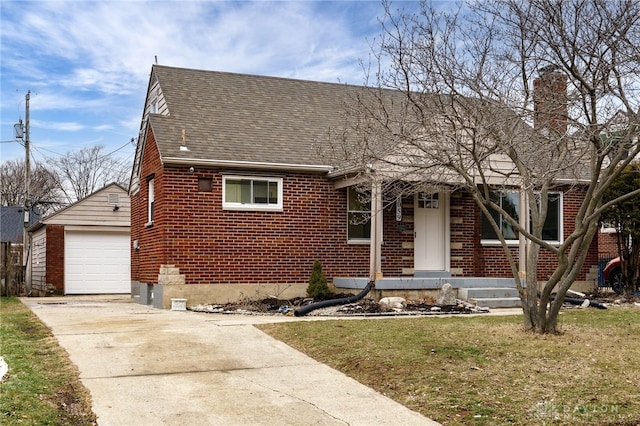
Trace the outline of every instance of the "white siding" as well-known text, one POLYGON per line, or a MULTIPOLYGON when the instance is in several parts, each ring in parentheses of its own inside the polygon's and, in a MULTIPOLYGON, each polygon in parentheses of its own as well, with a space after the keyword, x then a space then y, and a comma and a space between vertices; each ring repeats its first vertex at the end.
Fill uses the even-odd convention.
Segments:
POLYGON ((116 185, 110 185, 105 188, 47 218, 41 221, 48 225, 76 225, 105 226, 130 227, 130 199, 126 191, 116 185), (117 196, 117 203, 112 202, 117 196))
POLYGON ((32 235, 31 258, 31 290, 34 291, 40 290, 41 291, 46 291, 46 228, 43 227, 32 235))

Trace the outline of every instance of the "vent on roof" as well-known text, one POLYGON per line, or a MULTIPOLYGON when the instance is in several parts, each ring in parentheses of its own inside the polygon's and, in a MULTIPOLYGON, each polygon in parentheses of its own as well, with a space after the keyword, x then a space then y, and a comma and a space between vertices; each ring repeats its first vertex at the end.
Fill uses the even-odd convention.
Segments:
POLYGON ((115 205, 119 203, 119 194, 117 193, 109 193, 108 196, 108 204, 115 205))
POLYGON ((183 128, 182 131, 182 137, 181 144, 179 150, 182 151, 189 151, 188 146, 187 148, 186 129, 183 128))

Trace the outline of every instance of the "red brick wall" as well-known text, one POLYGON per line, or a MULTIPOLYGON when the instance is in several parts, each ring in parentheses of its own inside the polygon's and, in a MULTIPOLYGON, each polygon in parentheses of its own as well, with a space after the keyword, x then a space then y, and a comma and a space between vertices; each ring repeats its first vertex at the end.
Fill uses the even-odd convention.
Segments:
MULTIPOLYGON (((225 172, 217 169, 198 167, 191 173, 188 167, 162 167, 151 130, 144 149, 139 192, 132 196, 131 235, 140 245, 139 251, 132 248, 132 280, 156 284, 160 264, 174 264, 185 275, 187 284, 238 283, 303 283, 308 280, 314 260, 321 261, 327 278, 339 276, 367 277, 369 273, 369 246, 346 244, 347 202, 346 189, 337 190, 323 175, 296 173, 279 173, 272 175, 283 178, 283 212, 230 211, 222 209, 222 177, 225 172), (153 226, 146 226, 148 186, 147 176, 155 175, 155 220, 153 226), (212 178, 212 191, 198 192, 198 178, 212 178)), ((511 277, 511 272, 500 247, 482 247, 481 242, 481 213, 469 195, 461 192, 451 194, 451 268, 462 268, 464 276, 511 277)), ((384 276, 400 276, 405 268, 413 268, 413 249, 401 247, 403 242, 413 242, 413 197, 406 197, 402 202, 402 220, 396 221, 395 202, 385 208, 383 226, 382 266, 384 276)), ((577 211, 582 194, 576 190, 564 196, 564 230, 566 236, 573 228, 571 213, 577 211)), ((542 253, 541 258, 540 278, 544 279, 553 270, 554 260, 550 253, 542 253)), ((579 279, 584 279, 588 267, 597 262, 597 244, 594 243, 579 279)), ((513 252, 516 259, 518 255, 516 246, 513 252)), ((246 176, 258 173, 246 171, 246 176)))
MULTIPOLYGON (((369 247, 365 245, 350 245, 346 243, 346 191, 335 191, 332 184, 319 175, 287 174, 283 176, 283 212, 231 211, 222 209, 222 173, 212 169, 198 168, 192 173, 185 167, 166 167, 160 180, 156 173, 155 192, 155 224, 150 228, 140 227, 141 219, 139 211, 135 213, 132 222, 132 238, 139 240, 141 250, 133 252, 134 272, 142 282, 156 282, 160 264, 175 264, 185 276, 187 284, 212 283, 299 283, 308 281, 314 259, 322 262, 326 276, 368 276, 369 247), (212 192, 198 192, 198 177, 212 178, 212 192)), ((142 181, 141 192, 133 198, 134 209, 146 212, 146 181, 142 181)))
POLYGON ((160 265, 169 263, 164 250, 165 243, 163 217, 164 212, 157 206, 162 204, 163 184, 164 173, 155 139, 151 128, 149 128, 143 152, 143 159, 141 167, 140 186, 139 192, 131 197, 131 239, 138 242, 140 249, 135 249, 131 244, 131 280, 149 283, 156 283, 160 265), (147 207, 148 197, 148 183, 147 178, 154 175, 155 210, 154 215, 155 223, 151 226, 146 226, 148 219, 147 207))
POLYGON ((619 256, 617 241, 617 233, 606 233, 598 232, 598 250, 600 256, 606 258, 606 257, 613 258, 619 256))
POLYGON ((369 245, 351 245, 346 243, 346 189, 336 190, 331 182, 319 175, 297 173, 277 173, 283 180, 283 212, 230 211, 222 209, 222 171, 210 168, 197 168, 191 173, 188 167, 161 167, 153 134, 149 131, 149 137, 144 149, 141 176, 140 191, 132 197, 132 240, 138 240, 140 250, 132 249, 132 280, 156 284, 160 264, 174 264, 185 275, 187 284, 212 283, 305 283, 308 279, 315 259, 321 260, 326 276, 368 276, 369 245), (155 173, 155 224, 146 228, 148 191, 146 177, 155 173), (198 178, 212 178, 212 192, 198 192, 198 178))
MULTIPOLYGON (((480 245, 481 235, 481 223, 482 218, 481 213, 476 204, 470 196, 461 191, 455 191, 450 196, 450 217, 451 267, 453 269, 461 268, 463 271, 463 276, 485 276, 484 271, 483 264, 486 258, 491 260, 496 255, 492 254, 486 257, 487 251, 480 245)), ((501 252, 499 258, 504 258, 501 252)))
POLYGON ((413 195, 409 197, 404 197, 401 201, 402 209, 400 221, 396 220, 396 203, 392 202, 384 209, 383 218, 383 242, 381 254, 382 258, 382 271, 384 276, 399 276, 403 275, 403 268, 410 269, 414 267, 414 263, 413 258, 414 252, 413 248, 403 248, 402 243, 413 243, 414 239, 414 224, 413 220, 414 210, 414 202, 413 195))
POLYGON ((57 225, 46 225, 46 272, 45 283, 53 285, 55 288, 56 293, 63 294, 64 292, 64 227, 57 225))

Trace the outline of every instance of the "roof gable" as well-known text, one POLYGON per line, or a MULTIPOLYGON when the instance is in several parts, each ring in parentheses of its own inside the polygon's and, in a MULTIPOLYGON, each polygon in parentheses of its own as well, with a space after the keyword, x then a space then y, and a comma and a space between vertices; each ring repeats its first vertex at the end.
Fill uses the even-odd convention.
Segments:
MULTIPOLYGON (((2 242, 21 243, 23 242, 24 220, 24 207, 20 206, 0 206, 0 238, 2 242)), ((40 215, 39 211, 34 207, 32 207, 29 217, 29 225, 33 224, 39 219, 40 215)))
POLYGON ((64 225, 99 226, 130 226, 130 199, 126 190, 116 183, 112 183, 82 199, 56 212, 40 221, 43 225, 64 225))

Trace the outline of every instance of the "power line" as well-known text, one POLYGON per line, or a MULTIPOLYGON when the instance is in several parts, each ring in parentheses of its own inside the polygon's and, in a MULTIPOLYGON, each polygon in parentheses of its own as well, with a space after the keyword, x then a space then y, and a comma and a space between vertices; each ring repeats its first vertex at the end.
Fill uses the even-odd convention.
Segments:
POLYGON ((105 155, 99 158, 100 159, 107 157, 123 149, 132 143, 130 142, 132 141, 128 141, 128 142, 124 144, 124 145, 105 155))
POLYGON ((48 157, 40 151, 42 151, 42 150, 59 156, 63 156, 64 155, 59 153, 43 147, 36 147, 32 142, 32 147, 38 151, 45 157, 48 157))

